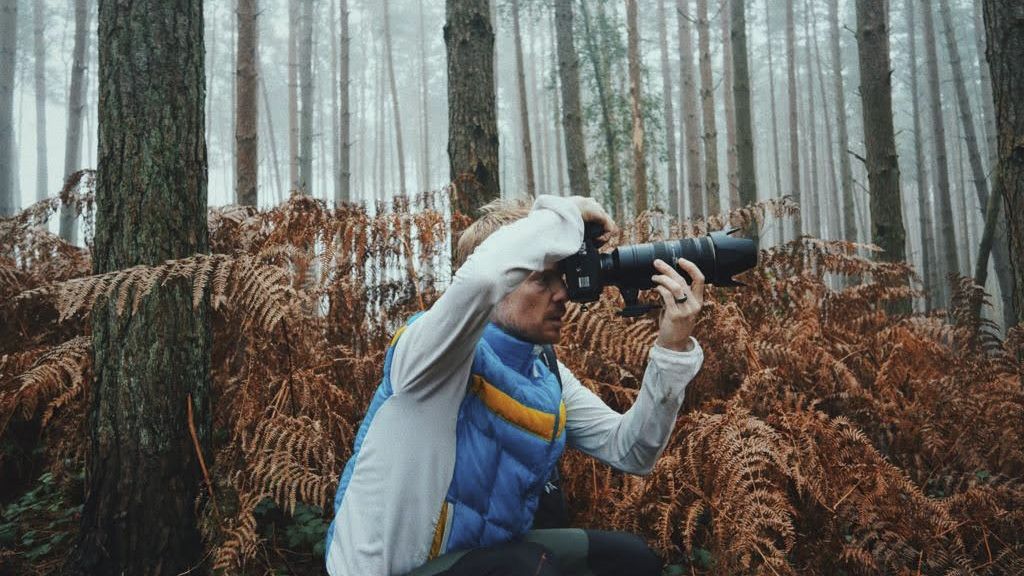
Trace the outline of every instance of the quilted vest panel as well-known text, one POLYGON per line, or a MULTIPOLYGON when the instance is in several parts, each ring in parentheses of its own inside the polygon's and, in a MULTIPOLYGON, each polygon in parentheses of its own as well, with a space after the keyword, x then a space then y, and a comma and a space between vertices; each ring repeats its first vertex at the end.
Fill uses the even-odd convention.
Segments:
POLYGON ((558 380, 538 357, 539 347, 513 337, 491 324, 486 329, 476 349, 469 388, 460 408, 457 424, 455 469, 446 500, 446 507, 451 509, 444 531, 448 536, 442 552, 499 544, 521 535, 530 528, 542 489, 565 446, 565 410, 558 380))

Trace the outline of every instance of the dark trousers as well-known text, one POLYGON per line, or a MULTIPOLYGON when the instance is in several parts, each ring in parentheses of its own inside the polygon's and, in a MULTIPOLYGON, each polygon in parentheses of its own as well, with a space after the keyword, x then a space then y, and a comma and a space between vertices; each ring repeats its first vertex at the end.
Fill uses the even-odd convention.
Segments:
POLYGON ((630 533, 574 529, 531 530, 522 540, 500 545, 449 554, 434 560, 413 572, 409 576, 660 576, 662 569, 662 562, 640 537, 630 533))

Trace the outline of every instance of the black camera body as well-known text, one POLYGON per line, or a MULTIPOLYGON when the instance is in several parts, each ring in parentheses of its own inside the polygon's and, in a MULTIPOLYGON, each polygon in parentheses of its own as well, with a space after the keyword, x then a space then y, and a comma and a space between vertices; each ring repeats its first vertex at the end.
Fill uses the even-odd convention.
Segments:
POLYGON ((684 258, 693 262, 703 274, 707 283, 717 286, 741 286, 732 277, 757 265, 757 249, 753 240, 732 236, 736 229, 712 232, 706 236, 633 245, 621 246, 609 253, 600 253, 597 239, 604 231, 597 225, 586 223, 583 242, 578 252, 558 263, 564 276, 570 300, 581 303, 598 301, 605 286, 612 285, 618 287, 626 304, 620 315, 629 317, 642 315, 656 306, 638 303, 639 290, 652 289, 655 285, 651 278, 655 274, 654 259, 660 259, 671 265, 689 282, 688 276, 678 265, 678 258, 684 258))

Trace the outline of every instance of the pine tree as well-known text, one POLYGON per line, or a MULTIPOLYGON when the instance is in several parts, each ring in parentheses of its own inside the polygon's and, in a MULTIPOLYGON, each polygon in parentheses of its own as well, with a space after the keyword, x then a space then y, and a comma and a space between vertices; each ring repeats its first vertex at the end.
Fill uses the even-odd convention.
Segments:
POLYGON ((259 12, 257 0, 238 0, 237 21, 237 53, 236 116, 235 127, 236 157, 235 186, 240 205, 258 206, 257 186, 258 166, 258 104, 257 100, 258 66, 257 54, 258 38, 257 16, 259 12))
POLYGON ((17 40, 17 0, 0 0, 0 217, 10 216, 17 210, 18 202, 17 187, 14 176, 14 132, 13 113, 14 77, 16 62, 17 40))
MULTIPOLYGON (((197 453, 210 462, 212 422, 210 400, 211 330, 205 301, 194 307, 191 280, 169 278, 143 297, 136 311, 119 313, 116 299, 102 299, 92 310, 94 375, 88 402, 89 442, 85 497, 79 534, 63 573, 80 574, 180 574, 194 569, 203 562, 203 543, 198 529, 196 495, 202 481, 197 453)), ((128 9, 119 1, 101 0, 99 8, 99 150, 96 191, 96 225, 92 272, 100 274, 141 264, 151 265, 208 252, 207 225, 206 151, 203 119, 205 99, 203 13, 200 0, 172 3, 161 0, 138 0, 128 9)))

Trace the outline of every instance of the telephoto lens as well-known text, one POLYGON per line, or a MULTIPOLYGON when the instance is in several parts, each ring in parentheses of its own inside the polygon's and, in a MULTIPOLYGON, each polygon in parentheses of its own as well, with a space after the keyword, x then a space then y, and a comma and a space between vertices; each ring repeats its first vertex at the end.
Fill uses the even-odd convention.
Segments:
POLYGON ((724 287, 742 285, 732 277, 757 265, 757 249, 753 240, 734 236, 735 229, 715 232, 701 237, 622 246, 609 253, 599 254, 596 238, 604 231, 588 223, 585 227, 584 242, 578 252, 559 263, 565 278, 570 300, 583 303, 598 300, 604 287, 610 285, 619 287, 627 307, 620 313, 626 316, 635 316, 648 311, 653 306, 637 304, 638 292, 655 287, 651 277, 655 274, 654 261, 660 259, 671 265, 689 282, 691 278, 679 267, 678 258, 684 258, 694 263, 703 274, 707 283, 724 287))

